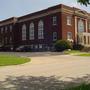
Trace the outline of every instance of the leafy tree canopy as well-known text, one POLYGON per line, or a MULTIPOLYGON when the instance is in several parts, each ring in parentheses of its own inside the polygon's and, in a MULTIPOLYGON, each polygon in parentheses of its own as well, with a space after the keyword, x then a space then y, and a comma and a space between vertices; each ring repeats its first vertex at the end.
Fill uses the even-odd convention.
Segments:
POLYGON ((90 4, 90 0, 76 0, 81 4, 82 4, 86 6, 90 4))

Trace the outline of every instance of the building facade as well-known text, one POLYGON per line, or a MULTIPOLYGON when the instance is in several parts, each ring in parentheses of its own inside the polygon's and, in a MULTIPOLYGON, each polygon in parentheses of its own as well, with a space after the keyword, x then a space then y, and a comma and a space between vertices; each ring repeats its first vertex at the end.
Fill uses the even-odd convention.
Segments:
POLYGON ((54 43, 58 40, 63 39, 68 40, 72 42, 81 44, 85 46, 90 46, 90 14, 87 12, 80 9, 73 7, 71 7, 61 4, 59 5, 58 5, 33 13, 24 16, 18 17, 14 17, 1 21, 0 22, 0 47, 2 47, 2 46, 10 49, 14 49, 25 46, 29 46, 33 51, 42 51, 49 50, 53 49, 54 45, 54 43))

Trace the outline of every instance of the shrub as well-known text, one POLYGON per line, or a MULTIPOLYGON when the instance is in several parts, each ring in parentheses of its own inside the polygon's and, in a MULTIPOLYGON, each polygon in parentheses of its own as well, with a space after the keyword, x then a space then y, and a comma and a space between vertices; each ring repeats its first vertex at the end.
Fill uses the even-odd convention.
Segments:
POLYGON ((70 42, 66 40, 58 40, 55 44, 55 50, 58 51, 63 51, 67 49, 72 49, 72 46, 70 42))
POLYGON ((78 44, 74 44, 73 47, 74 50, 81 50, 85 47, 82 45, 78 44))
POLYGON ((85 47, 80 51, 86 52, 90 52, 90 47, 85 47))
POLYGON ((68 89, 65 90, 90 90, 90 84, 83 84, 79 86, 78 86, 68 89))

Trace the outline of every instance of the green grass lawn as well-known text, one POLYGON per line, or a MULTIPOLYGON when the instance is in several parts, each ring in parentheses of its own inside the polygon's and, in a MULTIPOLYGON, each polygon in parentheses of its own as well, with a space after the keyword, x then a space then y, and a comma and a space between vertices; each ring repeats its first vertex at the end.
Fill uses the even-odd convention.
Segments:
POLYGON ((90 56, 90 53, 83 53, 78 56, 90 56))
POLYGON ((88 56, 89 58, 90 54, 90 53, 86 52, 81 52, 78 50, 72 50, 70 51, 66 51, 63 53, 67 54, 79 56, 88 56))
POLYGON ((71 50, 69 51, 65 51, 65 54, 76 54, 81 52, 78 50, 71 50))
POLYGON ((75 87, 68 89, 66 90, 90 90, 90 84, 82 84, 82 85, 75 87))
POLYGON ((23 64, 29 62, 31 60, 29 58, 25 58, 16 56, 4 55, 0 55, 0 66, 4 66, 13 65, 23 64))

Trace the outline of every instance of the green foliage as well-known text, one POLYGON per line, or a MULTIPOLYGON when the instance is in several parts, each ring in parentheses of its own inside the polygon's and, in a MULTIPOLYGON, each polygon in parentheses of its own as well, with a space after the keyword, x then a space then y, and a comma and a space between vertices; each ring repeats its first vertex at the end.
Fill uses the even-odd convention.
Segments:
POLYGON ((74 44, 73 47, 74 50, 81 50, 85 47, 79 44, 74 44))
POLYGON ((86 6, 89 4, 90 4, 90 0, 77 0, 78 2, 86 6))
POLYGON ((90 47, 85 47, 80 51, 86 52, 90 52, 90 47))
POLYGON ((66 40, 59 40, 55 43, 55 47, 56 51, 62 51, 68 49, 72 49, 72 46, 70 42, 66 40))
POLYGON ((2 66, 15 65, 22 64, 30 61, 30 59, 26 58, 19 57, 15 56, 5 55, 0 55, 0 66, 2 66))
POLYGON ((69 90, 90 90, 90 84, 82 84, 82 85, 75 87, 74 87, 70 89, 66 89, 69 90))

